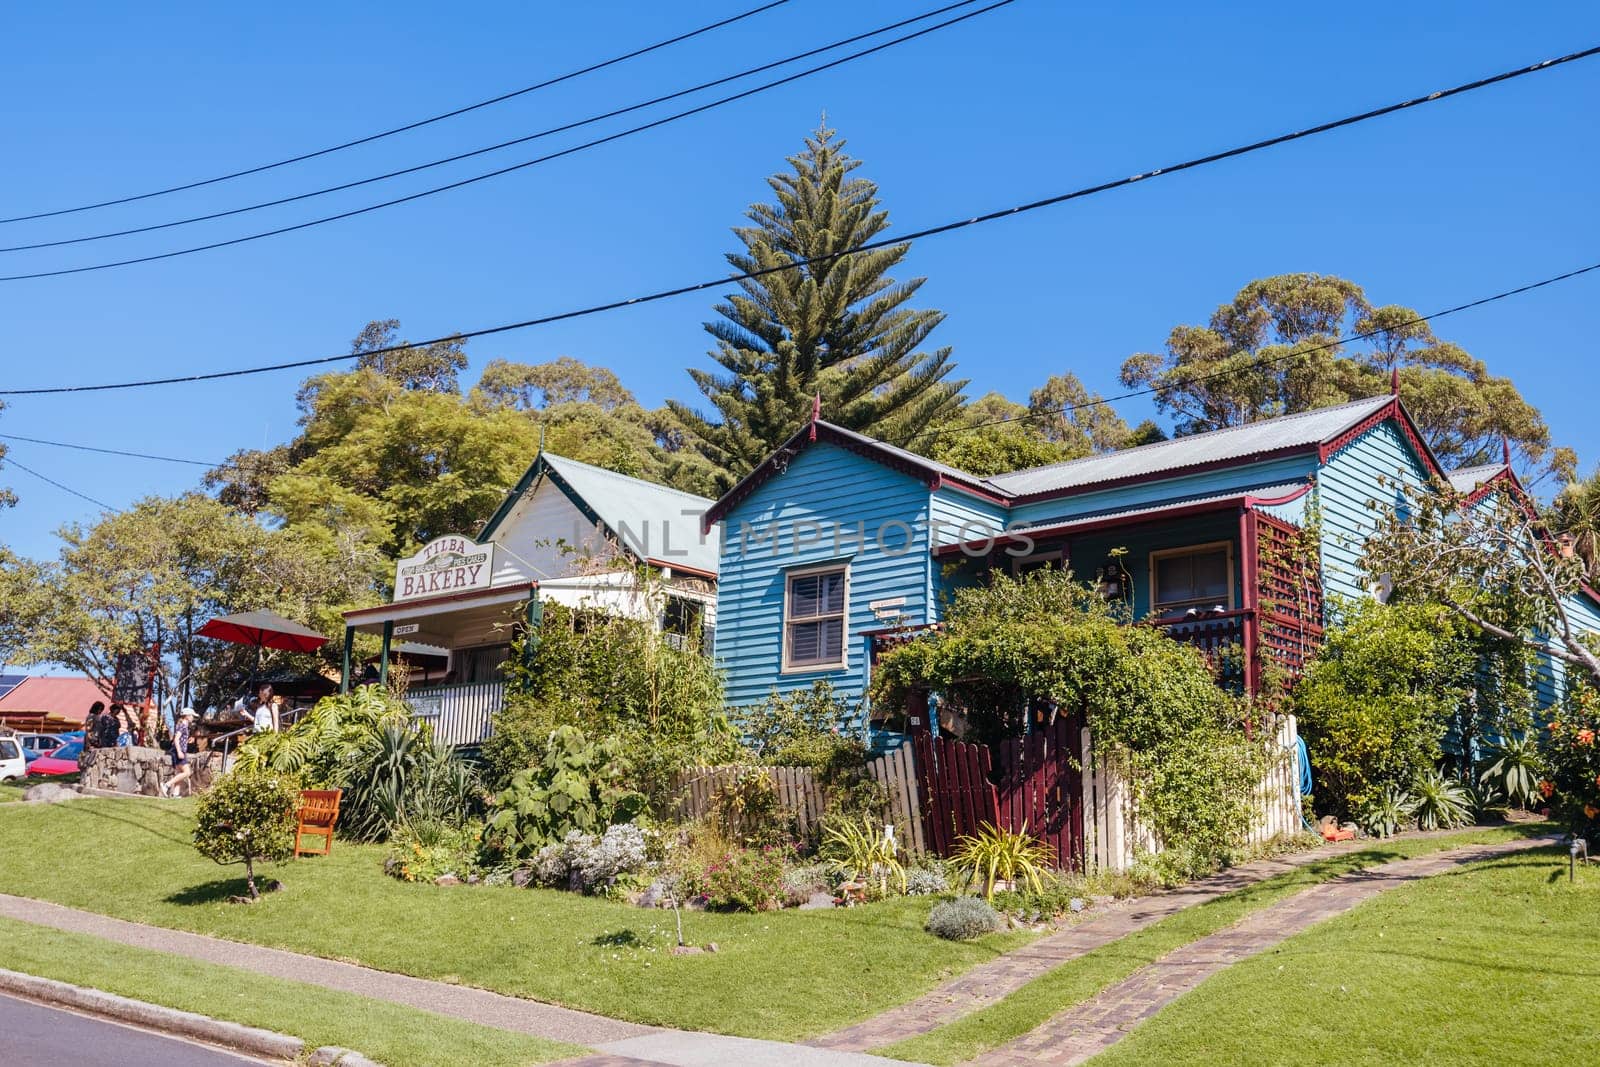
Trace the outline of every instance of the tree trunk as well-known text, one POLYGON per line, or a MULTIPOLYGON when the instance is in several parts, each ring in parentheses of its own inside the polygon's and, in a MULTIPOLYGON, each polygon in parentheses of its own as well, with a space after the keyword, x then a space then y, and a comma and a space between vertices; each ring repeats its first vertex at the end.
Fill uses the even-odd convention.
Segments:
POLYGON ((251 855, 247 850, 244 857, 247 885, 250 898, 253 902, 259 900, 259 894, 253 873, 253 860, 251 855))

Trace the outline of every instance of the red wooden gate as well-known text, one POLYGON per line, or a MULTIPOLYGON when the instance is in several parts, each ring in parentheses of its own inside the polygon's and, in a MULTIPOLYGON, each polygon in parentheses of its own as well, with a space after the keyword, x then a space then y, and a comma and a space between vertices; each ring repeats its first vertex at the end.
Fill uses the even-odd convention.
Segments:
POLYGON ((939 855, 949 855, 959 837, 974 833, 985 823, 1016 832, 1026 831, 1051 848, 1061 869, 1082 869, 1084 836, 1081 776, 1076 741, 1080 734, 1075 721, 1061 719, 1049 726, 1040 728, 1021 738, 1008 739, 993 748, 923 734, 912 737, 927 847, 939 855))

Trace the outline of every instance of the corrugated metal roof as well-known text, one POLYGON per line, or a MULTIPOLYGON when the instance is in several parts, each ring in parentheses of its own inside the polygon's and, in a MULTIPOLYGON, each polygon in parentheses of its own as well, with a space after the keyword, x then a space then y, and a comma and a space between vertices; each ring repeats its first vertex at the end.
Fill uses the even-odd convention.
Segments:
POLYGON ((546 452, 543 457, 546 463, 632 551, 670 566, 674 564, 714 574, 718 571, 721 529, 715 526, 701 539, 700 518, 714 503, 709 499, 546 452))
POLYGON ((842 437, 894 456, 906 462, 958 481, 979 485, 987 484, 989 480, 907 450, 901 447, 878 440, 834 424, 825 423, 832 432, 842 437))
POLYGON ((1492 463, 1463 468, 1448 473, 1447 478, 1452 488, 1459 493, 1468 493, 1507 469, 1504 463, 1492 463))
POLYGON ((1007 495, 1022 496, 1082 488, 1101 483, 1167 472, 1178 475, 1183 469, 1325 443, 1393 401, 1386 395, 1261 421, 1047 466, 993 476, 988 483, 1007 495))

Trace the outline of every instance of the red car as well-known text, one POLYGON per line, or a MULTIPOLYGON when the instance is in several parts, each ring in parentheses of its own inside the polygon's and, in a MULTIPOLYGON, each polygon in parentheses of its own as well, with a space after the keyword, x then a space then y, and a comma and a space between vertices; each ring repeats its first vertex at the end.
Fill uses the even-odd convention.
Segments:
POLYGON ((79 772, 78 758, 83 748, 82 742, 74 741, 61 746, 26 764, 26 775, 31 776, 52 776, 74 774, 79 772))

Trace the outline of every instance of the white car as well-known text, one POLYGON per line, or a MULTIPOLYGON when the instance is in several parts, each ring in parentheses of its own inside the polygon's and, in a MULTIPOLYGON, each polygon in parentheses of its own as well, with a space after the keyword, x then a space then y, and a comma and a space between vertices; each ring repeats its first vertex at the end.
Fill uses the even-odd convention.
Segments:
POLYGON ((26 763, 20 743, 15 736, 0 736, 0 781, 9 780, 20 780, 26 776, 26 763))

